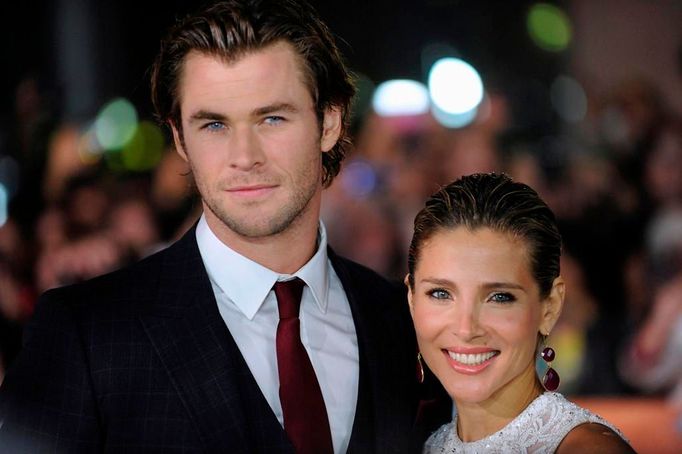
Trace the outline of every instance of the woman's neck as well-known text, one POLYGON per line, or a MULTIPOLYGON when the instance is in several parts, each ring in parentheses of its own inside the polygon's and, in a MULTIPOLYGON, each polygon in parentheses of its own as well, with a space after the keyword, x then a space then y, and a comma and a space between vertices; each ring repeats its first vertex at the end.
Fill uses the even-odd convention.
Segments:
POLYGON ((517 377, 494 394, 484 402, 456 402, 458 416, 456 430, 461 440, 465 442, 476 441, 491 435, 502 429, 521 413, 535 399, 544 392, 533 367, 517 377))

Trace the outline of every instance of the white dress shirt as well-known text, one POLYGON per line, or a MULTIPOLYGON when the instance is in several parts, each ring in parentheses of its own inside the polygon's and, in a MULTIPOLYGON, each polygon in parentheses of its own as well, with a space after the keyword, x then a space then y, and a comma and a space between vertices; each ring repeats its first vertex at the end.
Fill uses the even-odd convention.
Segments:
POLYGON ((216 237, 202 216, 197 226, 196 235, 199 250, 210 279, 220 313, 263 394, 282 426, 283 416, 279 395, 279 381, 276 352, 276 333, 279 317, 277 302, 272 288, 275 282, 298 277, 306 283, 301 300, 300 317, 301 340, 308 354, 320 385, 328 416, 335 453, 345 453, 349 443, 356 409, 359 374, 359 361, 356 331, 347 297, 327 255, 327 241, 325 226, 320 222, 317 252, 307 263, 292 275, 279 274, 233 251, 216 237))

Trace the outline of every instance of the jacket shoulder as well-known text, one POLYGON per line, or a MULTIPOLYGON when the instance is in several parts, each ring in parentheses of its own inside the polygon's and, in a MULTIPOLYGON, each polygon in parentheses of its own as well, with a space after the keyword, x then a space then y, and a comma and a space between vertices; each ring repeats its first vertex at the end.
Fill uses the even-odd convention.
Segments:
POLYGON ((175 243, 135 263, 104 275, 82 282, 46 291, 38 301, 37 312, 44 305, 62 306, 75 314, 90 315, 106 313, 125 315, 137 315, 152 307, 163 286, 180 285, 183 279, 201 277, 204 269, 192 230, 175 243))
POLYGON ((164 250, 135 263, 103 275, 85 281, 48 290, 41 296, 41 300, 58 300, 76 306, 83 304, 99 304, 110 299, 119 302, 126 300, 129 296, 142 293, 157 286, 164 259, 168 252, 164 250))

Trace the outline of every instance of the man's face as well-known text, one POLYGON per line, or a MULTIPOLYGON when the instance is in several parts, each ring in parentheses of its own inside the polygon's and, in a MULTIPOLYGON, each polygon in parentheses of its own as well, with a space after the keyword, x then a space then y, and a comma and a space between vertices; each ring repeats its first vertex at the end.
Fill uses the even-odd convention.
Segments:
POLYGON ((320 126, 312 97, 304 81, 302 62, 289 43, 278 42, 228 63, 219 58, 196 52, 187 55, 179 84, 180 109, 184 142, 180 140, 179 131, 172 127, 177 150, 190 166, 203 201, 205 215, 209 224, 222 239, 235 235, 253 239, 276 235, 300 223, 317 222, 321 195, 322 155, 333 147, 339 136, 340 116, 336 110, 327 110, 320 126))

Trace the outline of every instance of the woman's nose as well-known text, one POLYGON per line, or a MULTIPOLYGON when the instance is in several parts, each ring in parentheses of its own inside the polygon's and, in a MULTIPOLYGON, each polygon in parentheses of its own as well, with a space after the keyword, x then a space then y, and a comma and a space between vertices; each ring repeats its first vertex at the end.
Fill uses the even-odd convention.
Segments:
POLYGON ((480 322, 480 316, 478 307, 474 304, 464 304, 454 310, 452 315, 451 328, 455 335, 457 335, 460 339, 467 340, 480 336, 482 334, 482 330, 480 322))

